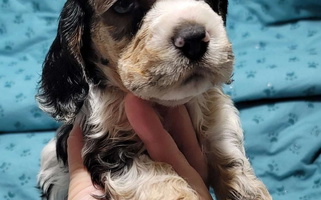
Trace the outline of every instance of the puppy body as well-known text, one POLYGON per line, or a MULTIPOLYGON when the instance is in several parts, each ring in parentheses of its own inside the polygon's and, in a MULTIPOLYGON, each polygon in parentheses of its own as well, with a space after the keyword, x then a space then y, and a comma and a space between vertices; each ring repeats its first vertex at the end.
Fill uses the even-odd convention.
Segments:
POLYGON ((84 163, 91 175, 93 182, 105 188, 106 199, 198 199, 196 192, 167 164, 152 161, 147 155, 143 144, 131 127, 124 112, 124 98, 127 92, 131 92, 140 97, 159 104, 170 106, 185 104, 189 112, 198 138, 208 162, 211 184, 218 199, 244 199, 267 200, 271 198, 264 185, 255 176, 245 155, 243 144, 243 135, 239 120, 238 113, 229 97, 223 94, 221 85, 230 81, 233 62, 233 53, 224 28, 224 22, 228 1, 162 0, 155 1, 139 0, 132 1, 120 0, 68 0, 61 15, 57 38, 53 44, 45 62, 38 100, 41 108, 57 119, 64 121, 64 125, 58 130, 57 138, 50 142, 43 152, 39 184, 44 193, 44 199, 67 199, 68 173, 66 147, 66 140, 73 124, 79 124, 83 129, 85 141, 83 152, 84 163), (54 70, 65 71, 61 78, 58 74, 50 74, 54 70))

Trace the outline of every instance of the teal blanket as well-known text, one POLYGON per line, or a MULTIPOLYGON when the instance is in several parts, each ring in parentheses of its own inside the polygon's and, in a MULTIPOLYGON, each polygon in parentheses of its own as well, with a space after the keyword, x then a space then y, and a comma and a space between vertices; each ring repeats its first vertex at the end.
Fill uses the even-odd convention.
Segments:
MULTIPOLYGON (((245 133, 245 143, 246 151, 256 173, 268 187, 274 200, 321 200, 321 194, 321 28, 321 4, 313 0, 280 0, 276 1, 260 0, 241 1, 237 0, 230 0, 227 30, 233 44, 236 59, 235 64, 234 83, 225 87, 225 92, 232 97, 240 111, 240 115, 245 133)), ((41 149, 54 135, 54 130, 59 125, 38 109, 34 99, 37 83, 40 78, 42 61, 56 33, 57 21, 64 0, 0 0, 0 153, 0 200, 40 199, 39 193, 35 187, 41 149)))
MULTIPOLYGON (((293 8, 288 5, 293 5, 296 1, 278 1, 273 3, 266 1, 250 1, 246 3, 235 0, 230 2, 230 11, 228 27, 229 34, 233 44, 236 58, 234 81, 232 85, 226 87, 226 92, 232 96, 240 110, 240 114, 245 134, 245 142, 247 154, 257 174, 268 187, 275 200, 321 200, 321 194, 321 28, 321 20, 311 20, 297 16, 285 15, 281 12, 279 18, 277 11, 281 9, 277 6, 289 6, 281 8, 283 12, 293 8), (276 7, 267 7, 272 4, 276 7)), ((318 11, 316 15, 320 16, 321 10, 320 3, 312 8, 318 11)), ((288 13, 301 14, 295 12, 288 13)))

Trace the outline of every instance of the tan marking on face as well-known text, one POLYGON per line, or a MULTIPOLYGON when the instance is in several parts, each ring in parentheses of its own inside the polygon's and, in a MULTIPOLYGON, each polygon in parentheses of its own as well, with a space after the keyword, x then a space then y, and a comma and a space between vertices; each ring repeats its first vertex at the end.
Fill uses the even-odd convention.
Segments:
POLYGON ((119 58, 122 51, 129 41, 125 38, 120 41, 116 41, 112 38, 110 34, 112 27, 106 27, 101 21, 97 21, 93 26, 91 34, 92 34, 93 46, 98 57, 106 59, 109 61, 108 66, 102 65, 100 63, 96 63, 97 65, 105 75, 110 84, 118 87, 123 90, 127 90, 123 85, 119 75, 117 67, 119 58))
POLYGON ((216 85, 221 85, 229 80, 232 72, 233 58, 232 48, 228 40, 222 20, 206 3, 199 1, 189 1, 179 0, 175 1, 169 0, 158 1, 154 6, 153 9, 149 11, 145 17, 142 25, 136 35, 125 49, 120 58, 118 67, 120 76, 125 86, 136 95, 146 99, 180 100, 197 95, 216 85), (195 23, 205 27, 208 32, 209 42, 208 50, 204 56, 200 61, 194 62, 183 56, 181 52, 173 44, 172 38, 176 28, 186 22, 191 23, 195 23), (192 77, 192 81, 185 84, 189 77, 192 77), (193 79, 194 73, 196 78, 193 79))
MULTIPOLYGON (((133 22, 133 16, 129 15, 122 15, 115 13, 115 11, 111 10, 112 5, 117 1, 115 0, 91 0, 90 3, 95 10, 94 16, 92 22, 92 26, 91 31, 93 43, 94 48, 97 53, 97 56, 108 60, 109 62, 108 66, 98 65, 104 73, 107 79, 112 80, 113 84, 118 86, 121 88, 125 88, 120 80, 117 66, 124 49, 128 46, 132 37, 130 28, 133 22)), ((148 9, 154 1, 146 0, 137 0, 136 3, 138 2, 141 7, 148 9)))

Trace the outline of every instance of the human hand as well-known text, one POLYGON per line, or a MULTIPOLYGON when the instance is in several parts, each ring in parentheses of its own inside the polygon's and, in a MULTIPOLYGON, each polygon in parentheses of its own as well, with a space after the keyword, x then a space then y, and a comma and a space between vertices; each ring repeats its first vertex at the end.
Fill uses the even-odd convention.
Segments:
POLYGON ((70 180, 68 195, 68 200, 93 200, 97 199, 93 197, 93 195, 102 196, 104 195, 103 190, 93 185, 90 175, 86 169, 83 164, 83 160, 81 154, 82 149, 83 145, 83 139, 82 132, 79 126, 75 125, 72 130, 67 141, 68 146, 67 150, 68 156, 68 164, 69 168, 70 180))
POLYGON ((200 199, 207 200, 212 199, 205 182, 207 182, 207 167, 204 156, 198 144, 195 132, 193 128, 191 120, 185 106, 180 106, 172 108, 168 108, 160 106, 157 109, 161 114, 164 119, 163 124, 152 106, 150 102, 140 99, 132 94, 128 94, 125 98, 125 110, 128 119, 133 128, 143 142, 149 154, 153 160, 170 164, 177 173, 186 180, 189 184, 199 195, 200 199), (169 130, 170 134, 166 131, 169 130))
MULTIPOLYGON (((205 162, 197 142, 196 136, 194 131, 187 111, 184 105, 174 108, 166 108, 164 107, 157 109, 161 111, 164 119, 164 126, 171 132, 172 136, 165 130, 155 111, 149 103, 132 95, 127 95, 125 102, 125 110, 131 124, 143 141, 150 155, 154 160, 168 163, 173 166, 174 170, 188 182, 193 189, 199 193, 201 199, 212 199, 205 184, 207 177, 207 170, 205 162), (167 146, 165 152, 163 146, 167 146), (180 123, 176 123, 179 118, 180 123)), ((83 160, 81 156, 81 152, 83 145, 83 139, 82 132, 79 126, 75 125, 72 130, 67 141, 68 145, 68 160, 70 176, 70 182, 68 196, 68 200, 94 200, 93 195, 103 196, 103 190, 93 185, 89 174, 83 164, 83 160)))

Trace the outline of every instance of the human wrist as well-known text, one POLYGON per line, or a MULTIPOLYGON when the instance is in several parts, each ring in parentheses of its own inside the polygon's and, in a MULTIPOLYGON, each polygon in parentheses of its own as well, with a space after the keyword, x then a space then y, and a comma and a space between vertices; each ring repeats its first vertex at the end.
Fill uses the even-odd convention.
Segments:
POLYGON ((93 185, 89 175, 87 171, 84 169, 80 169, 73 171, 70 175, 70 179, 68 196, 68 200, 97 200, 92 195, 96 195, 100 196, 104 194, 103 191, 93 185))

